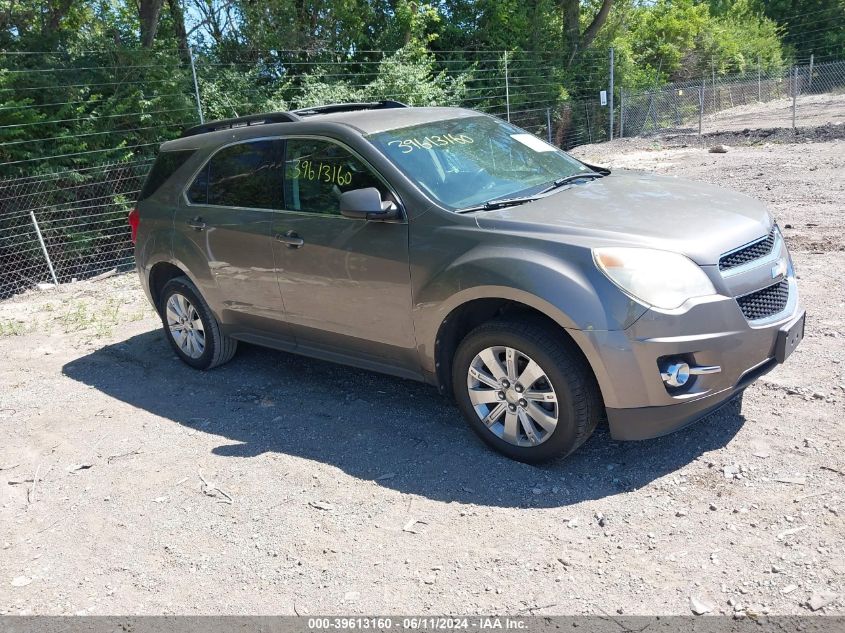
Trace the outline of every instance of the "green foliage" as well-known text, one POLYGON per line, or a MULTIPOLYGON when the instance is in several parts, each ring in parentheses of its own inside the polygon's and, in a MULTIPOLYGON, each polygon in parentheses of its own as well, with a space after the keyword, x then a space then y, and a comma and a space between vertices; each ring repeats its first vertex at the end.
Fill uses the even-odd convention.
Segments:
POLYGON ((162 140, 176 135, 184 123, 189 122, 196 116, 189 76, 179 59, 166 52, 129 50, 100 53, 92 52, 3 56, 0 77, 0 126, 4 126, 0 154, 0 177, 55 171, 154 154, 155 145, 162 140))
POLYGON ((759 60, 764 70, 771 71, 781 70, 784 65, 780 35, 781 30, 773 20, 761 16, 754 11, 749 0, 736 0, 723 14, 713 18, 709 36, 711 59, 717 60, 717 71, 723 73, 756 71, 759 60))
POLYGON ((845 52, 845 0, 749 0, 749 4, 752 9, 764 15, 779 25, 783 31, 783 45, 791 56, 799 55, 805 59, 811 52, 818 59, 842 58, 845 52))
POLYGON ((330 81, 325 78, 326 73, 322 68, 303 76, 300 88, 300 92, 295 98, 293 102, 296 108, 308 107, 325 104, 363 101, 365 90, 357 86, 351 81, 342 80, 330 81))
POLYGON ((466 83, 469 75, 465 73, 450 77, 444 71, 436 72, 434 56, 428 53, 415 41, 383 60, 380 65, 377 76, 366 88, 367 94, 379 98, 393 98, 414 106, 451 105, 459 105, 466 94, 466 83))
MULTIPOLYGON (((83 276, 106 254, 132 259, 127 239, 116 247, 114 235, 125 237, 125 212, 134 199, 158 145, 199 120, 186 42, 193 44, 204 117, 209 120, 328 103, 392 98, 414 105, 464 105, 503 115, 509 105, 515 123, 552 136, 562 146, 597 139, 607 126, 607 108, 598 106, 598 91, 608 88, 608 49, 614 48, 616 90, 651 90, 673 80, 699 82, 704 75, 756 72, 758 65, 773 73, 813 53, 818 61, 841 58, 845 52, 845 0, 615 0, 608 15, 601 12, 608 0, 191 0, 164 1, 152 46, 141 46, 139 2, 123 0, 0 0, 0 268, 20 256, 21 244, 29 242, 28 211, 36 208, 50 248, 56 252, 60 277, 83 276), (588 29, 598 15, 603 18, 596 34, 588 29), (79 212, 92 216, 91 222, 77 221, 79 212), (547 111, 554 130, 547 130, 547 111)), ((30 248, 27 257, 39 260, 39 248, 30 248)))
POLYGON ((454 0, 448 3, 448 17, 437 23, 439 36, 436 47, 442 50, 487 50, 562 51, 562 26, 559 3, 553 0, 536 0, 532 2, 521 2, 517 0, 454 0))
POLYGON ((718 74, 745 72, 757 67, 758 57, 765 68, 773 70, 781 67, 783 62, 777 24, 753 11, 748 0, 736 0, 719 15, 711 13, 710 5, 692 0, 658 0, 653 4, 635 6, 630 13, 627 33, 619 36, 613 43, 617 51, 625 87, 635 89, 670 81, 694 80, 715 69, 718 74))
MULTIPOLYGON (((515 0, 286 0, 183 0, 187 16, 205 18, 191 33, 199 46, 198 73, 205 117, 210 119, 319 103, 391 97, 413 104, 466 103, 503 111, 503 51, 510 51, 511 109, 594 98, 608 83, 607 60, 609 47, 615 48, 617 85, 630 90, 649 88, 666 81, 697 79, 713 70, 722 74, 755 70, 759 58, 765 70, 777 70, 786 63, 780 39, 810 30, 790 16, 788 6, 798 5, 834 25, 845 0, 709 0, 616 0, 605 24, 588 48, 573 54, 565 13, 573 0, 540 0, 528 3, 515 0), (380 59, 372 50, 396 51, 380 59)), ((0 0, 6 22, 0 22, 0 41, 6 49, 56 51, 42 56, 4 56, 0 69, 0 125, 6 124, 0 162, 25 161, 52 152, 63 155, 50 169, 132 157, 195 121, 195 101, 185 55, 174 50, 180 43, 175 15, 163 7, 154 50, 139 50, 138 5, 124 0, 67 2, 47 0, 40 7, 0 0), (42 70, 52 66, 62 70, 29 76, 19 70, 42 70), (87 50, 116 50, 98 57, 87 50), (99 70, 82 70, 87 66, 106 66, 99 70), (44 144, 40 139, 61 139, 44 144)), ((578 2, 582 34, 602 7, 602 0, 578 2)), ((42 168, 34 161, 20 164, 19 174, 42 168)), ((844 30, 831 28, 835 41, 844 30)))
POLYGON ((470 73, 462 73, 456 76, 449 76, 444 70, 437 71, 435 58, 415 39, 408 44, 383 60, 378 64, 374 79, 362 85, 357 85, 350 81, 325 81, 324 76, 331 73, 322 68, 303 76, 300 92, 292 101, 298 107, 307 107, 327 103, 336 103, 348 101, 370 101, 384 99, 394 99, 414 106, 459 105, 466 96, 466 85, 470 73))
POLYGON ((256 70, 251 68, 211 66, 209 70, 201 75, 198 81, 204 117, 209 120, 241 116, 252 113, 287 110, 287 102, 282 95, 287 84, 282 81, 273 81, 260 75, 256 70))

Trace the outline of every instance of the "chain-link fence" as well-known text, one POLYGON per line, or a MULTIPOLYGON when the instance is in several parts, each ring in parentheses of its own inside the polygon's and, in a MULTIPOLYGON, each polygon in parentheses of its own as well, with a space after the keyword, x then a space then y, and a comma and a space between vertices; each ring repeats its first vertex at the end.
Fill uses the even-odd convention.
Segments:
POLYGON ((845 61, 809 63, 770 73, 759 72, 730 77, 704 76, 701 81, 675 84, 651 91, 629 94, 623 91, 621 95, 619 130, 622 136, 637 136, 664 133, 708 133, 749 129, 812 127, 845 122, 845 61))
POLYGON ((581 145, 607 141, 609 137, 609 115, 606 107, 600 106, 598 101, 592 99, 575 101, 570 101, 562 105, 529 109, 512 112, 509 121, 514 124, 561 148, 568 149, 581 145))
POLYGON ((150 165, 150 160, 141 160, 0 181, 0 297, 46 282, 63 283, 86 278, 116 267, 130 267, 133 261, 133 253, 127 230, 126 216, 139 191, 150 165))
MULTIPOLYGON (((724 76, 706 72, 700 79, 636 92, 624 89, 623 77, 615 77, 611 60, 602 56, 591 60, 581 84, 563 83, 575 99, 561 95, 561 69, 532 55, 497 52, 438 54, 433 67, 409 78, 398 77, 389 65, 403 62, 377 50, 361 62, 336 61, 336 56, 241 59, 224 63, 196 60, 184 51, 158 53, 152 60, 76 60, 79 69, 66 64, 41 68, 33 61, 13 71, 0 66, 0 299, 40 284, 84 279, 115 268, 128 269, 134 264, 126 219, 154 157, 157 145, 203 117, 216 118, 337 100, 399 98, 409 89, 424 90, 430 103, 472 107, 506 119, 564 149, 614 138, 668 133, 698 134, 750 128, 791 128, 845 122, 845 61, 807 62, 789 68, 724 76), (279 85, 285 86, 285 102, 280 100, 279 85), (240 102, 229 98, 228 92, 241 94, 240 102), (322 82, 318 91, 311 82, 316 77, 322 82), (16 83, 3 83, 11 74, 16 83)), ((43 63, 57 64, 53 56, 43 63)))

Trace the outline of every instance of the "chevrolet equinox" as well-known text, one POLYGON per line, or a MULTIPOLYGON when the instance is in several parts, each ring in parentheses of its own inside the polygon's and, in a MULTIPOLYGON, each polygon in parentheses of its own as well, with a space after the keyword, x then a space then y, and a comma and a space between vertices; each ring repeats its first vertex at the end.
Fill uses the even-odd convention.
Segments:
POLYGON ((163 144, 129 220, 141 282, 177 355, 191 367, 206 370, 231 360, 240 340, 429 383, 453 398, 474 431, 489 445, 513 459, 537 462, 568 454, 584 442, 604 417, 614 439, 646 439, 676 430, 718 408, 787 357, 803 337, 804 320, 791 260, 777 225, 761 203, 737 193, 674 178, 591 166, 502 120, 464 108, 413 107, 386 101, 334 105, 209 122, 186 130, 181 137, 163 144))

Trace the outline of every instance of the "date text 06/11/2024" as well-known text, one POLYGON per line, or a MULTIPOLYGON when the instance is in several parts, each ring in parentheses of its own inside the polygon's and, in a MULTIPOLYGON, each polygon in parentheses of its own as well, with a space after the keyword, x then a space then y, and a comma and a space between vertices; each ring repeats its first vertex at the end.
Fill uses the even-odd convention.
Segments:
POLYGON ((385 631, 394 629, 399 630, 425 631, 432 630, 521 630, 526 628, 527 624, 525 620, 517 618, 499 617, 404 617, 400 618, 380 617, 362 617, 313 617, 308 619, 307 628, 312 631, 327 630, 368 630, 385 631))

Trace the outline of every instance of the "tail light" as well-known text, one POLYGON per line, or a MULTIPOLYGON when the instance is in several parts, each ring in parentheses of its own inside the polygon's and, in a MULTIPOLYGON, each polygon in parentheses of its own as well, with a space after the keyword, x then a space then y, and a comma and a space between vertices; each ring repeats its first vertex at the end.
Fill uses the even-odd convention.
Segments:
POLYGON ((137 209, 132 209, 128 215, 128 223, 130 227, 131 231, 131 242, 135 245, 137 238, 137 234, 140 221, 140 217, 139 213, 137 209))

